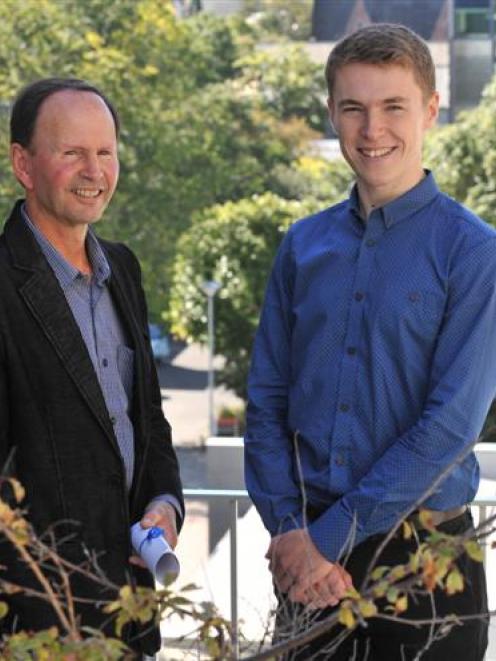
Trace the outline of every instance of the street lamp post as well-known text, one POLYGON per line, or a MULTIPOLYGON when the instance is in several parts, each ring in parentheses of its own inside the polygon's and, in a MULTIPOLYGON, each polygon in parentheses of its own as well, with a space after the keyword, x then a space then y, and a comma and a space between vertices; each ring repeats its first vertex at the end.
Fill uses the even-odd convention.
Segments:
POLYGON ((209 422, 209 432, 210 436, 215 436, 217 432, 217 428, 214 410, 214 370, 213 366, 214 348, 214 335, 215 331, 214 318, 214 302, 213 300, 221 285, 217 282, 212 280, 201 283, 201 288, 203 292, 207 297, 208 304, 207 309, 208 331, 208 400, 209 422))

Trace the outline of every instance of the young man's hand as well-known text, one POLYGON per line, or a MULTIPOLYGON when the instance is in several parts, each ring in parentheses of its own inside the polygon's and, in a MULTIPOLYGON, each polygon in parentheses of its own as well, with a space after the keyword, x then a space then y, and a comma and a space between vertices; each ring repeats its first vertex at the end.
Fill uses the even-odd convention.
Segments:
POLYGON ((311 605, 318 608, 335 605, 344 597, 346 592, 352 585, 351 577, 345 569, 338 564, 328 561, 319 551, 311 539, 307 531, 303 529, 296 529, 274 537, 266 554, 276 585, 281 592, 287 593, 290 600, 311 605))
POLYGON ((330 563, 332 567, 329 572, 323 579, 306 590, 304 597, 299 602, 306 604, 311 608, 316 609, 321 609, 336 606, 344 595, 342 593, 342 587, 340 581, 334 572, 340 572, 341 579, 345 586, 345 591, 353 587, 351 576, 341 565, 330 563), (338 586, 337 594, 340 596, 336 596, 336 586, 338 586))

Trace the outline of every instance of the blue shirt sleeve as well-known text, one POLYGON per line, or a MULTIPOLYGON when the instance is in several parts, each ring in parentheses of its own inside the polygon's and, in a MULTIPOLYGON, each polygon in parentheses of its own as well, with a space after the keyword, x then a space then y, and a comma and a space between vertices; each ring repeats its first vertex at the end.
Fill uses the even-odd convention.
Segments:
POLYGON ((290 373, 292 262, 290 246, 290 237, 288 233, 280 246, 268 285, 261 317, 254 345, 248 386, 247 429, 245 439, 245 478, 248 491, 259 512, 266 527, 272 535, 300 526, 302 519, 302 501, 293 463, 293 455, 287 422, 288 392, 290 373))

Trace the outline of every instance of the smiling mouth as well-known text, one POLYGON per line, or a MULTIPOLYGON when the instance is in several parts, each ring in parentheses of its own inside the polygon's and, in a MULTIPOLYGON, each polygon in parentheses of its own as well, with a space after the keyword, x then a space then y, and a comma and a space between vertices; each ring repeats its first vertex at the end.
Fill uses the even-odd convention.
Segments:
POLYGON ((83 188, 76 188, 71 191, 77 196, 84 199, 95 199, 103 194, 103 189, 100 188, 96 189, 92 188, 93 189, 83 188))
POLYGON ((382 158, 388 156, 396 150, 396 147, 387 147, 385 148, 378 148, 374 149, 360 148, 358 150, 361 155, 367 158, 374 158, 372 159, 382 158))

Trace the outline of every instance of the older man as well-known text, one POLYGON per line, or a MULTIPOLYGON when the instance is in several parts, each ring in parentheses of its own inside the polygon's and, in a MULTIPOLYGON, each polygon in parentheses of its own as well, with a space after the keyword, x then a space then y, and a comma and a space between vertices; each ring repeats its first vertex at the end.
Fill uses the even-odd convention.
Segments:
MULTIPOLYGON (((116 188, 119 172, 117 111, 97 88, 76 79, 45 79, 28 86, 16 97, 11 116, 11 160, 14 174, 25 190, 25 199, 16 202, 0 239, 0 462, 5 472, 15 475, 25 485, 28 516, 38 534, 54 531, 60 554, 78 565, 96 551, 100 568, 118 586, 127 581, 152 586, 152 577, 132 555, 129 530, 140 519, 143 527, 160 526, 173 547, 183 512, 181 484, 169 426, 162 413, 160 392, 148 337, 147 314, 138 261, 126 246, 98 239, 92 227, 101 217, 116 188)), ((38 629, 61 623, 48 603, 21 594, 9 597, 10 614, 3 624, 5 632, 20 629, 38 629)), ((77 599, 104 600, 115 596, 82 576, 74 575, 72 584, 81 625, 101 627, 105 618, 95 606, 77 599)), ((39 590, 39 586, 3 540, 0 550, 3 569, 0 578, 39 590)), ((126 638, 136 650, 151 654, 159 647, 158 629, 137 638, 131 627, 126 638)))

